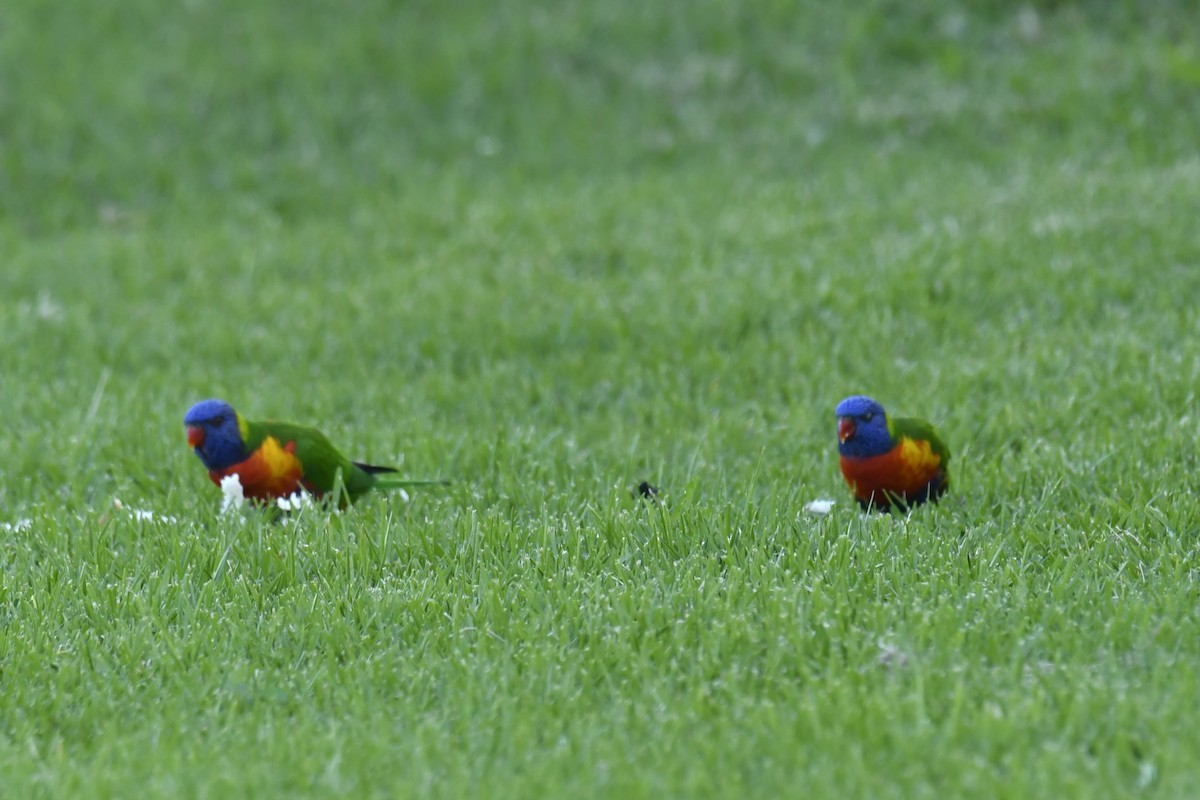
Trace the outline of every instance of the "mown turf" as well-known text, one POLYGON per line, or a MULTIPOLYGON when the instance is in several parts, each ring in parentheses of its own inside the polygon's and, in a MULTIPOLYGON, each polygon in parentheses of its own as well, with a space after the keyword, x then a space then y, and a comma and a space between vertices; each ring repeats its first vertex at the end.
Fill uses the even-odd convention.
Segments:
POLYGON ((926 4, 634 3, 35 2, 0 14, 0 524, 0 782, 12 796, 1190 797, 1200 776, 1197 455, 1200 139, 1200 31, 1187 3, 926 4), (204 396, 223 396, 246 414, 318 424, 350 454, 455 485, 363 502, 347 515, 219 516, 220 496, 183 442, 182 413, 204 396), (937 423, 954 451, 952 490, 940 506, 899 518, 859 515, 837 473, 832 408, 854 391, 937 423), (661 505, 629 496, 641 479, 662 487, 661 505), (819 497, 839 501, 827 517, 803 511, 819 497))

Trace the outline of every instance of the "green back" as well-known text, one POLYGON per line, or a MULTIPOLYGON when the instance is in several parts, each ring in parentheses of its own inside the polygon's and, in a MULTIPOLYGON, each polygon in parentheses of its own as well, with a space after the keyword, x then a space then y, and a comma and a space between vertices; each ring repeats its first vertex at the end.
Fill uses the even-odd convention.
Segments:
POLYGON ((941 458, 940 469, 945 469, 951 457, 950 451, 933 425, 924 420, 916 418, 894 418, 888 417, 889 431, 894 439, 906 437, 916 440, 924 440, 929 442, 932 451, 941 458))
POLYGON ((375 483, 375 477, 356 466, 330 443, 323 433, 313 428, 268 420, 257 422, 247 421, 246 447, 250 451, 257 449, 269 435, 276 438, 285 448, 289 442, 295 442, 295 454, 303 468, 305 481, 322 493, 330 493, 334 488, 337 474, 340 469, 345 489, 352 499, 371 489, 375 483))

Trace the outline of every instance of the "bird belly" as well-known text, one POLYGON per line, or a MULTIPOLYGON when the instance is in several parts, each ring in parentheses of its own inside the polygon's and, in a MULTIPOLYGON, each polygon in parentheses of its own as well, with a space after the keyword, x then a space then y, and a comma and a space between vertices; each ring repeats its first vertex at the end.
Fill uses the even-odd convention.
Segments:
POLYGON ((933 452, 927 441, 903 438, 893 449, 881 455, 863 458, 841 457, 840 463, 843 476, 860 503, 871 503, 882 508, 890 505, 889 495, 907 501, 912 500, 921 501, 931 496, 935 498, 944 490, 946 483, 945 475, 940 468, 941 458, 933 452))
POLYGON ((246 459, 223 470, 210 471, 210 477, 218 486, 222 479, 231 475, 237 475, 247 498, 266 500, 293 495, 301 487, 304 472, 302 464, 295 455, 295 442, 290 442, 284 447, 273 437, 267 437, 259 447, 246 459))

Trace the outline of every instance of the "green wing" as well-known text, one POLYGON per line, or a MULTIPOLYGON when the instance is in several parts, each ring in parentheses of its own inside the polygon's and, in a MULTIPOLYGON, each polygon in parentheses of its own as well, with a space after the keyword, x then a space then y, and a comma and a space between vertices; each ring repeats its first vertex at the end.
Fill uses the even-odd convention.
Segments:
POLYGON ((304 471, 303 480, 323 495, 334 490, 337 475, 340 470, 345 488, 352 500, 370 489, 377 483, 375 477, 354 465, 352 461, 335 448, 322 432, 310 427, 272 421, 247 422, 250 434, 247 438, 247 448, 254 451, 268 436, 276 438, 285 449, 291 441, 295 443, 294 454, 301 464, 304 471))
POLYGON ((950 451, 933 425, 924 420, 915 418, 889 418, 890 431, 893 438, 907 437, 916 440, 924 440, 930 442, 930 450, 941 458, 940 469, 945 469, 951 457, 950 451))

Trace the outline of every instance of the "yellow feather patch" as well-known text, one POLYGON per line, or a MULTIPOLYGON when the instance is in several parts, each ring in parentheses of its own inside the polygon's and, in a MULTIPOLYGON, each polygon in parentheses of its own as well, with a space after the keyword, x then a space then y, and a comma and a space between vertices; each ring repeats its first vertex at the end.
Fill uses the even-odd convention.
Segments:
POLYGON ((903 479, 902 483, 907 484, 928 480, 930 475, 936 470, 942 458, 932 451, 930 443, 925 440, 917 440, 904 437, 900 440, 898 464, 903 474, 903 479))
POLYGON ((294 444, 290 449, 282 447, 276 438, 268 436, 260 447, 259 453, 268 473, 274 478, 297 479, 302 472, 300 463, 294 454, 294 444))

